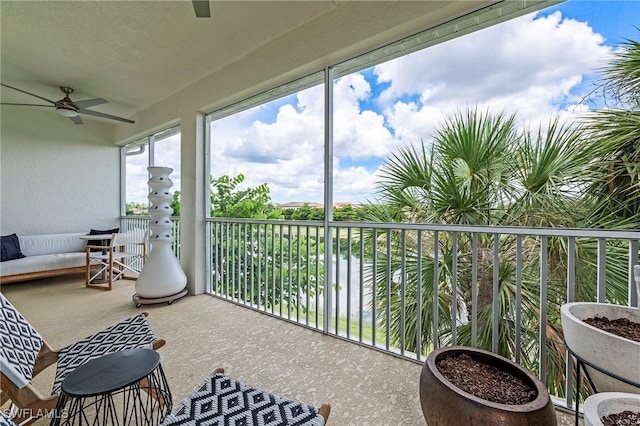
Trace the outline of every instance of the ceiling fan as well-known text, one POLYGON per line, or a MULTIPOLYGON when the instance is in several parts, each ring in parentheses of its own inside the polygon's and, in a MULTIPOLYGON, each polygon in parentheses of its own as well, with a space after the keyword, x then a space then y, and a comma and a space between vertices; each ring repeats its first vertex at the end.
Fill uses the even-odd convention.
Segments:
POLYGON ((0 85, 26 94, 48 102, 52 105, 12 103, 0 103, 2 105, 26 106, 49 107, 54 107, 59 114, 69 118, 77 125, 84 124, 78 114, 82 114, 129 123, 133 124, 135 121, 87 109, 94 106, 108 103, 107 100, 100 98, 91 99, 80 101, 73 101, 68 97, 73 91, 71 87, 61 86, 60 90, 65 94, 64 98, 57 101, 53 101, 43 97, 0 82, 0 85))

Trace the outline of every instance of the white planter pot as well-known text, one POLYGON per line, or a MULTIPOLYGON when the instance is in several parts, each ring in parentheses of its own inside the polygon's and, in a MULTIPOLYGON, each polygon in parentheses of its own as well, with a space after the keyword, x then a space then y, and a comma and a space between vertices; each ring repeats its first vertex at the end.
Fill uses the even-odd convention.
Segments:
MULTIPOLYGON (((562 326, 566 343, 573 352, 584 360, 618 376, 640 384, 640 343, 613 334, 587 324, 582 320, 593 317, 605 317, 611 320, 625 318, 640 323, 640 309, 625 306, 600 303, 577 302, 565 304, 561 307, 562 326)), ((587 367, 588 372, 594 383, 598 392, 619 392, 640 393, 640 388, 632 386, 603 374, 591 368, 587 367)))
POLYGON ((602 418, 614 414, 620 413, 625 411, 640 412, 640 395, 620 392, 603 392, 591 396, 586 399, 584 406, 584 422, 585 426, 603 426, 602 418))

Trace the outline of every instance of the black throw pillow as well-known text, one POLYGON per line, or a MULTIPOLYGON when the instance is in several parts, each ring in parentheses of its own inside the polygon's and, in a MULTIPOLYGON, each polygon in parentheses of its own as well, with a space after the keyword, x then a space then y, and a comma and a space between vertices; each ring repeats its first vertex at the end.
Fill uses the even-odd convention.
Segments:
MULTIPOLYGON (((113 228, 115 229, 99 230, 95 229, 91 229, 89 235, 109 235, 119 232, 119 228, 113 228)), ((87 245, 96 245, 101 246, 108 245, 110 237, 106 240, 89 240, 87 245)), ((100 249, 91 249, 91 251, 100 251, 100 249)))
POLYGON ((2 262, 10 260, 22 258, 26 257, 21 251, 18 238, 16 234, 13 234, 0 237, 1 241, 1 260, 2 262))

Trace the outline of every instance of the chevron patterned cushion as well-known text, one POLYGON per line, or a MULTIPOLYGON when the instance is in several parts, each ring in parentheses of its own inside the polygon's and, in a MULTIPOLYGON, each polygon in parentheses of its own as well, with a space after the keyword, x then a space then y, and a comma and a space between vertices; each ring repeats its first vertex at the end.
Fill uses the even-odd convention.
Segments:
POLYGON ((240 426, 272 426, 279 425, 300 426, 304 425, 313 426, 324 426, 324 418, 318 414, 318 408, 300 402, 287 399, 259 390, 221 374, 216 374, 206 378, 189 396, 178 405, 177 409, 162 422, 161 426, 177 425, 194 426, 199 425, 240 426))
POLYGON ((11 420, 4 412, 5 411, 0 410, 0 426, 17 426, 16 423, 11 420))
POLYGON ((157 339, 144 314, 140 314, 109 327, 97 333, 64 348, 59 352, 56 373, 52 394, 56 394, 60 392, 62 382, 67 374, 89 361, 110 353, 133 348, 150 348, 157 339))
POLYGON ((33 368, 39 352, 43 344, 43 340, 41 336, 0 292, 0 337, 1 341, 0 350, 0 370, 20 389, 32 381, 33 368))

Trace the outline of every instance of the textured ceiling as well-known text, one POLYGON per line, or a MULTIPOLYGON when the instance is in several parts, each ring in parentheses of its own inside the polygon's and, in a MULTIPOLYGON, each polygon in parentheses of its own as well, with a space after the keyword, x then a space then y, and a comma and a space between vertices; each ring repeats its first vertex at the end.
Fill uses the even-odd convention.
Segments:
MULTIPOLYGON (((110 102, 91 109, 125 117, 145 109, 222 67, 246 55, 260 46, 340 6, 337 1, 212 1, 212 18, 196 18, 190 1, 20 1, 1 0, 0 4, 1 28, 1 81, 55 101, 64 97, 58 86, 70 86, 76 91, 70 98, 75 101, 100 97, 110 102)), ((44 103, 37 99, 3 87, 1 92, 2 102, 44 103)))
MULTIPOLYGON (((419 31, 445 24, 456 18, 465 19, 445 30, 450 37, 541 7, 545 0, 498 1, 494 0, 440 1, 278 0, 232 1, 210 0, 212 18, 196 18, 191 0, 152 0, 139 1, 117 0, 0 0, 0 81, 56 102, 64 96, 58 86, 70 86, 76 91, 70 97, 74 101, 96 98, 105 98, 109 103, 90 107, 95 111, 127 118, 138 117, 177 94, 196 99, 190 106, 200 108, 213 100, 203 97, 201 82, 214 80, 228 69, 236 78, 236 86, 218 87, 217 95, 231 97, 243 90, 261 84, 255 79, 260 75, 282 78, 289 71, 294 79, 328 65, 335 64, 419 31), (255 66, 266 72, 251 74, 255 66)), ((0 95, 2 103, 47 103, 3 86, 0 95)), ((442 39, 441 31, 436 31, 437 39, 442 39)))

